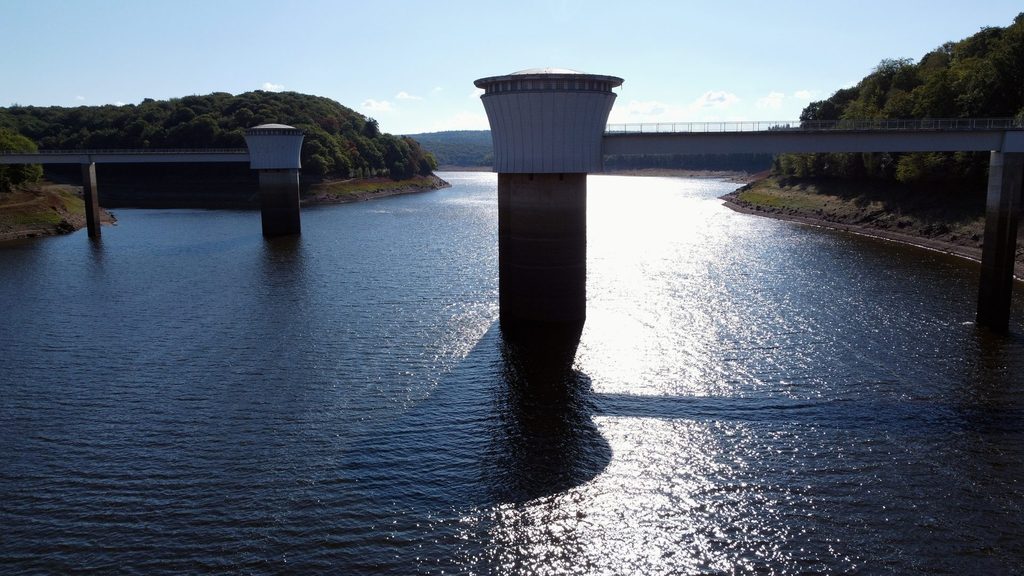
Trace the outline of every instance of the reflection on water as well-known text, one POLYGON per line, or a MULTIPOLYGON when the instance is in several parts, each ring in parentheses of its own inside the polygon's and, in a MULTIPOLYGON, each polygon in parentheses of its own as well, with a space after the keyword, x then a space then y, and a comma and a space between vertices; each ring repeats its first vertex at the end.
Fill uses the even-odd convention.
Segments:
POLYGON ((603 470, 611 458, 610 448, 592 420, 593 410, 589 378, 572 367, 578 341, 570 336, 568 340, 557 338, 540 338, 529 341, 501 342, 503 369, 497 387, 495 414, 499 420, 490 452, 494 460, 488 464, 505 473, 490 475, 493 496, 496 502, 523 502, 563 491, 589 481, 603 470))
MULTIPOLYGON (((78 235, 0 246, 0 548, 0 565, 13 572, 260 573, 834 573, 838 572, 1013 573, 1024 563, 1024 428, 1024 338, 987 335, 972 325, 978 267, 943 255, 730 212, 715 199, 733 186, 708 180, 591 176, 588 185, 588 319, 581 335, 506 341, 497 326, 496 183, 492 174, 450 174, 447 191, 304 210, 302 237, 264 240, 255 211, 122 210, 99 244, 78 235)), ((1020 295, 1014 301, 1015 323, 1024 315, 1020 295)))

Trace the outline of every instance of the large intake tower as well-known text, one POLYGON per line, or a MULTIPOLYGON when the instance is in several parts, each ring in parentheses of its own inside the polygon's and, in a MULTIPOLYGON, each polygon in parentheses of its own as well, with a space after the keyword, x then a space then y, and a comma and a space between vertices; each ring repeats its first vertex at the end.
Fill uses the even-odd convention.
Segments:
POLYGON ((551 331, 580 332, 585 321, 586 293, 586 173, 602 170, 602 141, 608 117, 616 96, 612 89, 622 84, 622 78, 589 74, 563 69, 544 68, 479 79, 474 84, 485 91, 481 97, 490 123, 494 148, 494 168, 498 175, 499 215, 499 299, 501 328, 509 336, 551 331))

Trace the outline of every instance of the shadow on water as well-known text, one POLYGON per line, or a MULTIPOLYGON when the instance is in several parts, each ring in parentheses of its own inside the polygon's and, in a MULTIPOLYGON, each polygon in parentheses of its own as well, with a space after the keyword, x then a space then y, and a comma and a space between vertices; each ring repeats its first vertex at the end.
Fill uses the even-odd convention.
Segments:
POLYGON ((1024 335, 1013 333, 996 333, 980 327, 975 331, 976 358, 966 366, 962 392, 959 396, 961 413, 965 420, 973 424, 976 430, 990 432, 1013 432, 1019 429, 1019 424, 1024 416, 1024 403, 1020 394, 1024 369, 1024 335))
POLYGON ((503 503, 519 503, 556 494, 585 483, 600 474, 611 461, 611 448, 592 420, 589 377, 572 368, 577 340, 553 340, 549 338, 526 344, 505 341, 496 322, 487 330, 468 353, 443 378, 430 396, 381 430, 395 440, 395 449, 366 455, 367 477, 390 478, 379 486, 384 487, 414 482, 416 489, 400 496, 406 503, 437 509, 464 509, 503 503))
POLYGON ((591 383, 589 377, 573 367, 580 333, 545 332, 526 338, 499 337, 501 369, 494 396, 498 424, 492 431, 485 476, 491 484, 491 497, 502 502, 521 502, 555 494, 587 482, 602 472, 611 460, 611 448, 592 420, 594 409, 591 399, 591 383))

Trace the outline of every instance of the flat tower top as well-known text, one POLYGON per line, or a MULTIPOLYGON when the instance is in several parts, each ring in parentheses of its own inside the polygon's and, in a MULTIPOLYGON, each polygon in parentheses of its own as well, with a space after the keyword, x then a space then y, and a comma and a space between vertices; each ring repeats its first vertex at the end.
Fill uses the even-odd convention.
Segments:
POLYGON ((564 68, 542 67, 544 68, 531 68, 511 73, 510 75, 526 75, 549 74, 586 74, 580 71, 564 68))
POLYGON ((294 134, 301 134, 302 131, 294 127, 282 124, 272 123, 268 123, 246 129, 245 133, 249 135, 271 135, 294 134))
POLYGON ((588 74, 583 72, 564 68, 545 67, 527 69, 504 75, 481 78, 473 82, 476 87, 486 89, 494 84, 511 80, 525 81, 530 80, 564 80, 595 81, 603 83, 602 88, 610 89, 619 86, 623 83, 623 79, 618 77, 603 75, 588 74))

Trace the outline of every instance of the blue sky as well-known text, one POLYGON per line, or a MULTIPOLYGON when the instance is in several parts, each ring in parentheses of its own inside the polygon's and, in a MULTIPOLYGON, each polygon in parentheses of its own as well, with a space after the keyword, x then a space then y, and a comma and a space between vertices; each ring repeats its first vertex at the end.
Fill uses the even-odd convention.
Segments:
POLYGON ((917 58, 946 41, 967 37, 985 26, 1007 26, 1024 7, 1019 1, 983 0, 769 2, 765 1, 519 0, 515 2, 453 1, 224 0, 126 1, 98 0, 0 0, 0 104, 69 106, 126 103, 221 91, 235 94, 255 89, 286 90, 326 96, 378 120, 384 132, 401 133, 487 128, 486 118, 473 86, 474 79, 535 67, 560 67, 624 77, 611 122, 795 119, 805 104, 859 80, 884 58, 917 58))

